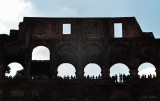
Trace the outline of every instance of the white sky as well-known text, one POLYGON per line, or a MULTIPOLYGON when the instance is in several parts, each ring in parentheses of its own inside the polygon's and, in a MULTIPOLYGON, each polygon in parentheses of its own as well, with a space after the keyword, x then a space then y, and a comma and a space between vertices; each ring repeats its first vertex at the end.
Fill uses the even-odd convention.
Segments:
POLYGON ((50 60, 50 53, 49 49, 43 46, 37 46, 39 47, 35 47, 32 53, 32 60, 38 60, 36 59, 46 60, 50 60))
MULTIPOLYGON (((23 19, 23 17, 27 16, 31 17, 32 16, 45 17, 43 16, 50 17, 126 17, 135 16, 139 23, 143 31, 147 31, 152 32, 154 33, 155 37, 159 38, 160 36, 159 31, 160 33, 160 27, 159 29, 160 22, 160 18, 159 20, 160 14, 159 12, 160 8, 160 0, 147 0, 149 1, 143 0, 0 0, 0 33, 3 34, 3 33, 8 34, 10 29, 18 29, 18 25, 23 19)), ((140 71, 152 71, 149 69, 150 65, 146 65, 145 67, 147 66, 147 69, 140 71)), ((45 53, 42 49, 42 53, 45 53)))

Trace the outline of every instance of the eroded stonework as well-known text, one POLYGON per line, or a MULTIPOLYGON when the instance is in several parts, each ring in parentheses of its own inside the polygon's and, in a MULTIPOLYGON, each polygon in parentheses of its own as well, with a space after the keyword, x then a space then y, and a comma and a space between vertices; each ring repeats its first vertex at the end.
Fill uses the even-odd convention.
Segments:
POLYGON ((134 17, 110 18, 41 18, 25 17, 23 21, 19 25, 19 30, 11 30, 9 35, 0 35, 0 99, 3 101, 73 101, 160 101, 160 79, 159 81, 160 73, 160 39, 155 39, 152 32, 143 32, 139 25, 134 17), (129 67, 130 71, 130 76, 124 81, 126 82, 116 83, 114 79, 109 76, 111 66, 117 63, 123 63, 129 67), (13 62, 17 62, 21 64, 24 68, 24 76, 20 78, 16 79, 5 79, 5 71, 8 64, 13 62), (75 67, 76 71, 76 77, 71 79, 62 79, 57 76, 57 70, 58 66, 63 63, 70 63, 75 67), (138 68, 140 64, 145 62, 149 62, 153 64, 156 68, 156 77, 152 78, 138 78, 138 68), (94 63, 98 64, 101 68, 102 76, 95 79, 84 79, 84 67, 90 63, 94 63), (48 48, 50 52, 50 60, 41 61, 31 60, 33 49, 38 46, 44 46, 48 48), (123 33, 121 38, 115 38, 114 31, 114 23, 121 23, 123 33), (63 24, 71 24, 71 34, 63 34, 63 24), (34 80, 33 76, 39 76, 40 78, 34 80), (41 79, 41 74, 43 76, 41 79))

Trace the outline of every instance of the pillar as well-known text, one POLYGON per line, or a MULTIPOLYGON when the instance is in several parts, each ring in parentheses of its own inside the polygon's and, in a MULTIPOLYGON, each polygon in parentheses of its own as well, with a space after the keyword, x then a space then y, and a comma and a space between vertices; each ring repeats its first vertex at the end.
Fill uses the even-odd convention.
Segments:
POLYGON ((55 49, 55 45, 53 44, 51 44, 50 49, 50 75, 49 73, 50 78, 56 78, 58 73, 57 71, 58 65, 56 61, 54 47, 55 49))
POLYGON ((158 68, 156 71, 156 77, 159 78, 160 78, 160 70, 158 68))
POLYGON ((25 62, 24 73, 26 78, 30 79, 30 78, 31 72, 30 74, 31 66, 31 57, 32 53, 31 53, 30 49, 26 49, 25 53, 25 57, 24 64, 25 62))
POLYGON ((140 60, 138 57, 131 57, 129 62, 130 72, 129 70, 130 74, 130 77, 133 78, 137 78, 138 76, 138 68, 140 60))
POLYGON ((5 58, 4 54, 5 56, 4 52, 4 48, 2 42, 0 42, 0 80, 4 79, 5 75, 5 70, 4 72, 5 63, 4 65, 5 61, 5 60, 4 56, 5 58))
POLYGON ((2 60, 0 60, 0 80, 4 79, 5 75, 4 66, 4 61, 2 60))
POLYGON ((155 70, 156 73, 156 77, 159 78, 160 78, 160 65, 159 63, 156 67, 156 72, 155 70))
POLYGON ((82 65, 77 65, 76 68, 76 78, 79 79, 83 79, 84 77, 84 67, 86 66, 82 65))
POLYGON ((25 49, 25 53, 24 66, 24 74, 26 78, 30 79, 30 71, 31 67, 30 69, 31 63, 31 58, 32 54, 31 45, 31 38, 33 33, 32 30, 33 30, 29 24, 25 25, 26 29, 27 27, 25 34, 24 32, 25 38, 23 41, 25 46, 24 45, 25 49))
POLYGON ((104 66, 103 64, 102 70, 101 74, 102 72, 102 79, 109 79, 110 78, 109 73, 110 75, 109 66, 110 65, 105 64, 104 66))
POLYGON ((133 79, 134 78, 138 77, 138 70, 136 69, 131 69, 130 71, 130 75, 133 79))
POLYGON ((51 62, 50 67, 50 78, 56 78, 58 73, 57 70, 58 66, 54 63, 51 62))

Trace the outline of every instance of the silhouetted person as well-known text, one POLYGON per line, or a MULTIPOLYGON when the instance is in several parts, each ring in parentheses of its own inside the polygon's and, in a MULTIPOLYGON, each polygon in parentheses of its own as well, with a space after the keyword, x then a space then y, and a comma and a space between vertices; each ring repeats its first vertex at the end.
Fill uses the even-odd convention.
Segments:
POLYGON ((98 79, 97 75, 96 77, 96 81, 98 79))
POLYGON ((124 84, 126 81, 126 76, 127 75, 123 74, 123 80, 124 84))
POLYGON ((64 79, 66 79, 66 76, 64 76, 64 79))
POLYGON ((101 77, 99 73, 98 79, 101 79, 101 77))
POLYGON ((68 80, 70 78, 68 74, 67 77, 68 80))
POLYGON ((118 77, 116 73, 115 76, 115 81, 117 84, 118 80, 117 82, 118 77))
POLYGON ((152 78, 152 75, 150 73, 150 78, 152 78))
POLYGON ((152 78, 152 77, 151 73, 149 76, 148 74, 148 78, 152 78))
POLYGON ((153 74, 153 78, 156 78, 155 74, 154 76, 153 74))
POLYGON ((87 75, 87 79, 90 79, 89 75, 87 75))
POLYGON ((71 76, 71 81, 73 78, 73 76, 71 76))
POLYGON ((119 74, 119 79, 121 83, 123 79, 123 75, 121 74, 119 74))
POLYGON ((93 79, 95 79, 94 75, 93 74, 93 79))

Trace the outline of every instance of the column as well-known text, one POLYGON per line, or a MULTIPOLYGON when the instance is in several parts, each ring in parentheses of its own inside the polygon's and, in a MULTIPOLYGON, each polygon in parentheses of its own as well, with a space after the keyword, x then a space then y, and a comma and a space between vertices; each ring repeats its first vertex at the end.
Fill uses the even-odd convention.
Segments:
POLYGON ((160 78, 160 70, 157 69, 156 72, 156 77, 159 78, 160 78))
POLYGON ((5 74, 4 71, 5 73, 4 68, 4 61, 0 59, 0 80, 4 79, 5 74))
MULTIPOLYGON (((51 79, 52 78, 56 78, 58 73, 57 70, 58 66, 56 61, 54 47, 55 49, 55 45, 51 44, 50 49, 50 75, 49 73, 51 79)), ((51 43, 53 43, 52 40, 51 43)))
POLYGON ((159 63, 156 67, 156 77, 159 78, 160 78, 160 65, 159 63))
POLYGON ((103 64, 102 70, 101 74, 102 72, 102 79, 109 79, 110 78, 109 73, 110 75, 109 67, 106 63, 104 66, 103 64))
POLYGON ((30 79, 30 73, 31 59, 32 54, 31 45, 31 38, 33 33, 32 30, 31 26, 28 24, 24 26, 27 28, 25 34, 24 32, 25 37, 24 41, 23 39, 25 50, 25 56, 24 59, 25 57, 24 62, 24 74, 26 78, 30 79))
POLYGON ((137 78, 138 76, 138 70, 136 69, 131 69, 130 72, 130 77, 133 78, 137 78))
POLYGON ((84 77, 84 67, 86 66, 82 65, 77 65, 76 68, 76 78, 79 79, 83 79, 84 77))
POLYGON ((130 77, 133 78, 138 78, 138 68, 140 60, 138 57, 131 57, 130 60, 129 65, 130 69, 129 73, 130 71, 130 77))
POLYGON ((25 65, 24 69, 25 77, 29 79, 30 79, 30 75, 31 63, 31 54, 32 56, 30 49, 27 49, 25 53, 25 60, 24 61, 25 65))
POLYGON ((4 79, 5 75, 5 70, 4 72, 5 63, 4 65, 5 61, 4 56, 5 58, 4 53, 4 48, 2 42, 0 42, 1 43, 0 48, 0 80, 4 79))
POLYGON ((57 74, 58 74, 57 70, 58 66, 55 64, 53 62, 50 66, 50 77, 53 78, 57 78, 57 74))

